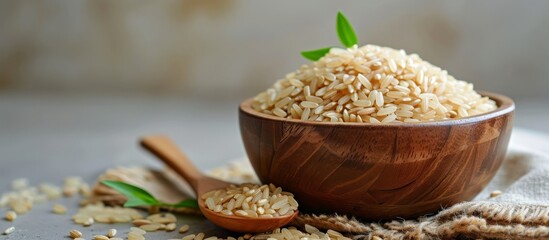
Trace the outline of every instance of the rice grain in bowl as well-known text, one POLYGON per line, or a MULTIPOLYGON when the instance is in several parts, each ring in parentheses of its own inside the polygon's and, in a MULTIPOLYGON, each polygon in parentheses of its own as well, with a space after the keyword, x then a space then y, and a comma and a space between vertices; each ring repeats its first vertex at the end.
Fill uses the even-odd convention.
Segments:
POLYGON ((496 102, 498 108, 490 112, 463 118, 415 123, 350 123, 303 121, 296 119, 289 119, 258 112, 252 108, 253 99, 248 99, 240 105, 239 118, 241 134, 248 157, 261 181, 275 184, 294 194, 303 212, 348 214, 367 219, 390 219, 396 217, 412 218, 435 211, 459 202, 469 200, 481 191, 493 177, 505 156, 512 128, 514 104, 509 98, 497 94, 481 93, 496 102))
POLYGON ((317 61, 303 66, 295 72, 287 74, 284 78, 278 81, 270 88, 255 97, 251 107, 257 111, 280 117, 312 121, 384 123, 432 121, 458 118, 481 114, 496 109, 495 102, 475 92, 472 84, 456 79, 445 71, 423 60, 416 54, 407 55, 404 50, 400 50, 372 45, 367 45, 359 48, 355 46, 347 49, 332 48, 328 54, 317 61))
POLYGON ((415 54, 408 55, 404 51, 372 45, 367 45, 359 48, 355 46, 345 49, 333 48, 324 56, 277 81, 272 87, 240 105, 239 119, 242 138, 249 158, 261 181, 275 184, 293 193, 302 210, 317 213, 341 213, 371 219, 390 219, 396 217, 416 217, 472 198, 482 190, 495 174, 505 155, 511 132, 515 104, 507 97, 491 93, 476 93, 471 83, 455 79, 444 70, 425 61, 415 54))

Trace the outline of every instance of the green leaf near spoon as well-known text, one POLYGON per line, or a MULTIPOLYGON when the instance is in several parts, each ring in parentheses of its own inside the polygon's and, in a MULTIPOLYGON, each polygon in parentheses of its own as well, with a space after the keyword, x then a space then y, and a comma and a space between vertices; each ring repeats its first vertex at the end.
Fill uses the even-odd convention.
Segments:
POLYGON ((124 207, 150 206, 160 206, 180 208, 193 208, 198 209, 198 202, 194 199, 187 199, 175 204, 165 203, 158 200, 148 192, 145 190, 136 186, 120 181, 115 181, 105 180, 100 182, 125 196, 128 200, 124 203, 124 207))
MULTIPOLYGON (((358 44, 358 39, 351 24, 343 14, 342 12, 338 12, 337 17, 336 24, 336 28, 338 36, 342 45, 348 48, 358 44)), ((300 52, 302 56, 312 61, 317 61, 322 57, 329 52, 332 47, 326 47, 328 48, 323 48, 307 51, 300 52)))

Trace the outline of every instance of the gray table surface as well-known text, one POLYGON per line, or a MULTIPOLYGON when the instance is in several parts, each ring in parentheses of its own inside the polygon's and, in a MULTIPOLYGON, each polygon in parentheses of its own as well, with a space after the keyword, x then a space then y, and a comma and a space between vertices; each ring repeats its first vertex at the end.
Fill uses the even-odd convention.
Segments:
MULTIPOLYGON (((239 99, 230 100, 206 101, 194 99, 161 97, 156 96, 71 94, 51 94, 11 91, 13 92, 0 92, 0 192, 8 191, 11 180, 22 177, 30 178, 31 184, 50 182, 60 185, 66 176, 82 176, 87 182, 92 183, 98 175, 106 169, 117 166, 161 166, 155 159, 140 149, 137 144, 138 137, 146 134, 157 133, 164 133, 172 136, 202 170, 222 165, 231 159, 242 157, 245 153, 239 135, 237 117, 237 110, 239 99)), ((112 225, 97 224, 85 229, 71 223, 70 216, 77 211, 78 198, 66 198, 59 201, 69 207, 69 214, 63 216, 50 214, 51 203, 38 205, 29 213, 19 217, 13 224, 0 219, 0 231, 10 226, 15 226, 17 230, 9 236, 0 236, 0 240, 5 239, 64 239, 71 228, 84 229, 87 239, 91 239, 91 234, 104 234, 112 225)), ((517 102, 517 111, 516 126, 533 130, 542 134, 549 134, 549 125, 539 119, 549 119, 548 99, 531 99, 517 102)), ((193 232, 202 231, 217 235, 228 234, 199 217, 180 216, 179 224, 187 223, 192 226, 193 232)), ((178 238, 182 236, 176 232, 151 234, 149 239, 159 239, 178 238)), ((123 233, 129 228, 129 224, 120 224, 113 226, 123 233)), ((1 217, 7 209, 0 209, 1 217)), ((538 146, 543 151, 545 146, 538 146)))

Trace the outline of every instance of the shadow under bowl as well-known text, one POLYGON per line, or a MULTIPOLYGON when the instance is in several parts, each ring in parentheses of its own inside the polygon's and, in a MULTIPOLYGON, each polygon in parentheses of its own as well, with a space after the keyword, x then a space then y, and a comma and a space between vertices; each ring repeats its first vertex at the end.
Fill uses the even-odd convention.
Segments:
POLYGON ((514 113, 514 103, 510 98, 494 93, 480 92, 496 102, 498 108, 491 112, 466 118, 418 123, 393 123, 385 124, 316 122, 282 118, 258 112, 251 108, 252 98, 242 102, 239 111, 240 131, 247 154, 255 171, 263 183, 272 183, 294 194, 303 212, 348 214, 359 218, 375 220, 396 218, 412 218, 431 213, 460 202, 470 200, 482 190, 493 177, 504 159, 510 138, 514 113))

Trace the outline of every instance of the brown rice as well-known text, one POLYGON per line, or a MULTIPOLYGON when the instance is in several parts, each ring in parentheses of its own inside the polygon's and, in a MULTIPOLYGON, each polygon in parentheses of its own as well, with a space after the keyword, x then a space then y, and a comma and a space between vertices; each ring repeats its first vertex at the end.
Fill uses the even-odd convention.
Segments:
POLYGON ((291 193, 283 192, 281 188, 277 187, 272 184, 268 185, 259 185, 247 183, 238 186, 232 185, 225 189, 211 191, 202 195, 200 200, 204 201, 206 207, 212 211, 221 213, 227 215, 232 215, 255 218, 260 217, 275 217, 293 214, 297 210, 298 204, 291 193))
POLYGON ((16 212, 12 211, 8 211, 5 215, 6 216, 4 218, 8 221, 12 222, 13 221, 17 218, 17 216, 16 212))
POLYGON ((306 224, 304 228, 305 231, 300 231, 294 227, 282 228, 278 228, 269 233, 258 234, 252 237, 253 239, 260 240, 282 240, 305 239, 320 239, 333 240, 352 240, 349 238, 344 236, 343 234, 333 230, 329 230, 325 233, 310 225, 306 224))
POLYGON ((473 84, 456 79, 445 71, 423 60, 416 54, 407 55, 405 51, 373 45, 367 45, 359 48, 355 46, 347 49, 332 48, 328 54, 317 61, 303 66, 297 71, 287 74, 284 79, 279 80, 270 88, 255 97, 252 106, 257 111, 285 118, 309 121, 380 123, 432 121, 465 117, 492 111, 496 108, 495 102, 473 91, 473 84))
POLYGON ((69 236, 74 239, 75 238, 79 238, 83 236, 83 234, 79 231, 74 229, 69 232, 69 236))

